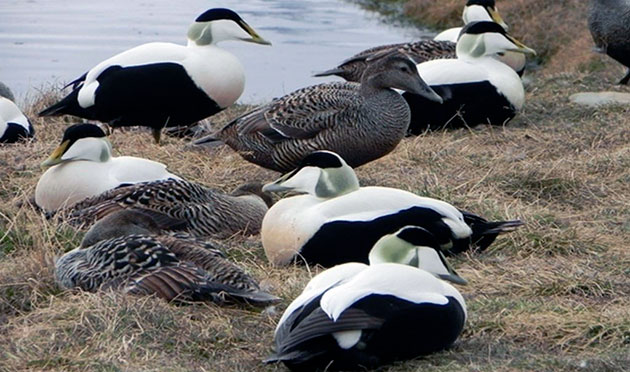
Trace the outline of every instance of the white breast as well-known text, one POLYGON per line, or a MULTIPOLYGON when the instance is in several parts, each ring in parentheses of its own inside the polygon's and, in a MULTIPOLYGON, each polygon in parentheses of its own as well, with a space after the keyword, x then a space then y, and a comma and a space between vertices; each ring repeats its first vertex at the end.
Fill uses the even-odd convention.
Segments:
POLYGON ((85 198, 98 195, 103 192, 116 187, 124 183, 134 183, 173 178, 180 178, 168 172, 163 164, 145 159, 130 157, 119 157, 103 163, 83 160, 67 162, 51 167, 41 176, 36 188, 36 204, 47 211, 54 211, 60 208, 68 207, 85 198))
POLYGON ((403 190, 383 187, 363 187, 358 190, 336 198, 328 199, 323 199, 308 195, 302 195, 283 199, 270 208, 263 220, 261 232, 262 243, 266 253, 272 262, 288 263, 304 244, 320 229, 323 224, 334 221, 368 221, 406 209, 416 206, 430 208, 450 219, 460 223, 452 223, 456 236, 468 236, 471 232, 469 227, 464 223, 462 214, 453 206, 445 202, 434 199, 422 197, 403 190))

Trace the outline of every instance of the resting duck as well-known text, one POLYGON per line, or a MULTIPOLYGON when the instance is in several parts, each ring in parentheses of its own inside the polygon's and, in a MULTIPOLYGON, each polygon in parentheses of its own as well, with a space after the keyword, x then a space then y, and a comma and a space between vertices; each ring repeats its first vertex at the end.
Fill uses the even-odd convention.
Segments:
POLYGON ((38 181, 35 198, 36 204, 46 212, 54 212, 61 208, 68 207, 85 198, 101 194, 106 191, 121 186, 141 182, 173 178, 178 180, 179 177, 167 171, 166 166, 160 163, 146 159, 126 156, 116 157, 112 156, 112 147, 104 133, 97 125, 85 123, 72 125, 65 130, 61 143, 54 151, 48 159, 42 163, 42 168, 48 168, 38 181))
POLYGON ((306 157, 297 169, 262 188, 266 191, 293 191, 307 194, 285 198, 273 205, 263 219, 261 233, 262 242, 267 257, 274 265, 286 265, 294 261, 316 264, 328 267, 347 262, 368 262, 368 253, 379 238, 407 225, 421 226, 430 233, 437 245, 451 254, 456 254, 476 246, 480 250, 487 248, 500 233, 511 231, 522 224, 521 220, 489 222, 478 216, 462 211, 443 201, 419 196, 403 190, 383 187, 360 187, 355 173, 339 155, 328 151, 317 151, 306 157))
POLYGON ((333 150, 340 153, 351 165, 356 167, 381 157, 392 151, 406 134, 409 122, 409 107, 393 88, 408 91, 434 101, 441 102, 441 98, 428 88, 417 72, 413 61, 403 53, 379 55, 372 60, 362 79, 360 84, 339 82, 322 84, 303 88, 271 102, 237 118, 219 131, 195 142, 199 144, 208 142, 225 143, 235 150, 245 159, 263 167, 281 172, 286 172, 296 167, 303 157, 315 150, 333 150))
POLYGON ((25 139, 32 138, 34 135, 34 129, 28 118, 24 115, 14 102, 14 97, 12 92, 7 86, 0 82, 0 143, 13 143, 25 139))
POLYGON ((224 255, 210 243, 184 236, 162 235, 145 235, 135 234, 104 240, 88 247, 79 247, 67 253, 57 260, 55 266, 55 277, 61 287, 69 289, 77 287, 83 290, 92 292, 102 289, 122 290, 130 294, 149 295, 154 294, 169 301, 210 301, 222 304, 236 301, 260 305, 276 302, 279 298, 261 290, 255 280, 238 267, 226 259, 224 255))
POLYGON ((289 305, 279 322, 275 332, 276 352, 266 362, 284 362, 291 370, 306 371, 323 369, 330 370, 361 370, 374 368, 398 360, 406 360, 445 349, 453 344, 462 331, 467 317, 465 302, 460 292, 444 280, 461 284, 466 282, 452 270, 438 249, 422 246, 426 230, 411 225, 379 240, 370 255, 370 266, 360 263, 348 263, 336 266, 321 273, 312 279, 301 294, 289 305), (414 267, 408 266, 402 261, 409 256, 415 257, 414 267), (379 257, 379 262, 373 262, 371 257, 379 257))
POLYGON ((157 231, 183 231, 197 237, 227 238, 237 233, 258 234, 264 216, 272 202, 271 196, 262 192, 262 184, 246 184, 227 194, 189 181, 178 179, 170 179, 150 182, 144 182, 107 191, 97 196, 88 198, 73 205, 66 215, 72 223, 79 225, 90 225, 98 220, 98 226, 120 225, 121 215, 129 223, 136 224, 149 218, 147 225, 154 223, 157 231), (147 218, 137 217, 130 218, 126 214, 116 214, 122 211, 139 211, 147 218))
POLYGON ((88 119, 105 122, 114 127, 143 125, 152 128, 155 140, 159 143, 162 127, 185 126, 213 115, 233 104, 243 92, 245 80, 244 69, 235 56, 217 46, 219 42, 231 40, 244 41, 270 45, 262 38, 236 13, 228 9, 215 8, 206 11, 198 17, 188 30, 188 42, 186 46, 161 42, 148 43, 125 51, 100 63, 71 83, 73 91, 59 102, 40 112, 40 116, 72 115, 88 119))
POLYGON ((420 96, 408 93, 402 93, 412 112, 410 134, 419 134, 428 129, 453 128, 466 126, 471 127, 481 124, 503 125, 512 119, 523 106, 525 95, 521 78, 510 68, 493 57, 509 51, 535 55, 535 51, 527 47, 506 33, 501 26, 493 22, 474 22, 465 26, 457 43, 457 59, 444 59, 425 62, 418 65, 418 72, 425 80, 443 99, 443 103, 439 105, 420 96))

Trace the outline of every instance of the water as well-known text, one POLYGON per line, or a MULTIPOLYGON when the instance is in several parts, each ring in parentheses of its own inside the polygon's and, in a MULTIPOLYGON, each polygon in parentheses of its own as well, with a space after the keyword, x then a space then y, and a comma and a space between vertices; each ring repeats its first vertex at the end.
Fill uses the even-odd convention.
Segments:
POLYGON ((1 0, 0 5, 0 80, 10 86, 19 101, 43 91, 61 87, 101 61, 131 47, 153 41, 162 41, 185 44, 187 28, 199 14, 212 7, 228 7, 238 12, 260 35, 273 43, 272 47, 240 42, 223 42, 221 47, 237 55, 245 67, 247 78, 245 91, 238 102, 249 103, 260 103, 308 85, 319 83, 326 79, 310 77, 313 73, 333 67, 341 61, 357 52, 373 46, 416 39, 426 34, 420 29, 384 23, 378 14, 363 10, 354 4, 338 0, 263 0, 229 1, 189 0, 179 2, 171 0, 115 0, 101 1, 69 0, 1 0))

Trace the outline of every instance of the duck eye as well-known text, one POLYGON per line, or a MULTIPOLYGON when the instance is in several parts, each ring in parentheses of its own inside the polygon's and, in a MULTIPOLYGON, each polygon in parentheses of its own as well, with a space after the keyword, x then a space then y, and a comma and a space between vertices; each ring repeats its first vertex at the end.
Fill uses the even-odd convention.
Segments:
POLYGON ((409 68, 407 66, 403 66, 399 69, 403 72, 407 73, 409 72, 409 68))

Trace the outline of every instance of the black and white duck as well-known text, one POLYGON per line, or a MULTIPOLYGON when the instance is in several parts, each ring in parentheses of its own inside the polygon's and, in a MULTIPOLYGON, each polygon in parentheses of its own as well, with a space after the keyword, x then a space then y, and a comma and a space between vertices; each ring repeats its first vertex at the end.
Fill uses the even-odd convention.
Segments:
POLYGON ((300 371, 321 370, 363 370, 373 368, 396 361, 406 360, 445 349, 454 343, 462 331, 467 317, 466 304, 460 292, 446 281, 462 284, 467 283, 453 271, 439 249, 424 246, 426 230, 413 226, 407 226, 394 233, 385 236, 376 243, 370 254, 370 266, 360 263, 349 263, 338 265, 319 274, 310 281, 302 293, 286 309, 275 330, 275 353, 265 362, 283 362, 292 370, 300 371), (408 266, 408 257, 413 257, 413 267, 408 266))
POLYGON ((271 44, 261 37, 234 11, 222 8, 214 8, 202 13, 189 28, 187 46, 160 42, 149 43, 127 50, 100 63, 71 83, 73 91, 59 102, 40 112, 40 116, 71 115, 108 123, 111 127, 134 126, 140 125, 152 128, 155 139, 158 143, 162 127, 185 126, 213 115, 233 104, 243 92, 245 81, 244 68, 235 56, 216 45, 221 42, 231 40, 267 44, 271 44))
POLYGON ((339 155, 328 151, 317 151, 306 157, 297 169, 262 188, 267 191, 291 191, 305 194, 281 199, 269 209, 262 222, 261 237, 266 256, 274 265, 285 265, 295 261, 328 267, 347 262, 368 262, 368 253, 378 239, 407 225, 419 226, 427 230, 435 242, 448 254, 456 254, 474 247, 480 250, 487 248, 500 233, 511 231, 523 224, 519 220, 490 222, 469 212, 464 212, 443 201, 420 196, 403 190, 384 187, 361 187, 354 171, 339 155))
POLYGON ((42 168, 48 168, 40 178, 37 184, 35 198, 36 204, 46 212, 54 212, 61 208, 68 207, 88 197, 95 196, 119 186, 148 181, 168 179, 179 179, 179 177, 167 171, 165 165, 151 160, 128 156, 114 157, 112 153, 112 147, 105 134, 97 125, 85 123, 72 125, 65 130, 61 143, 54 151, 47 160, 42 163, 42 168))

